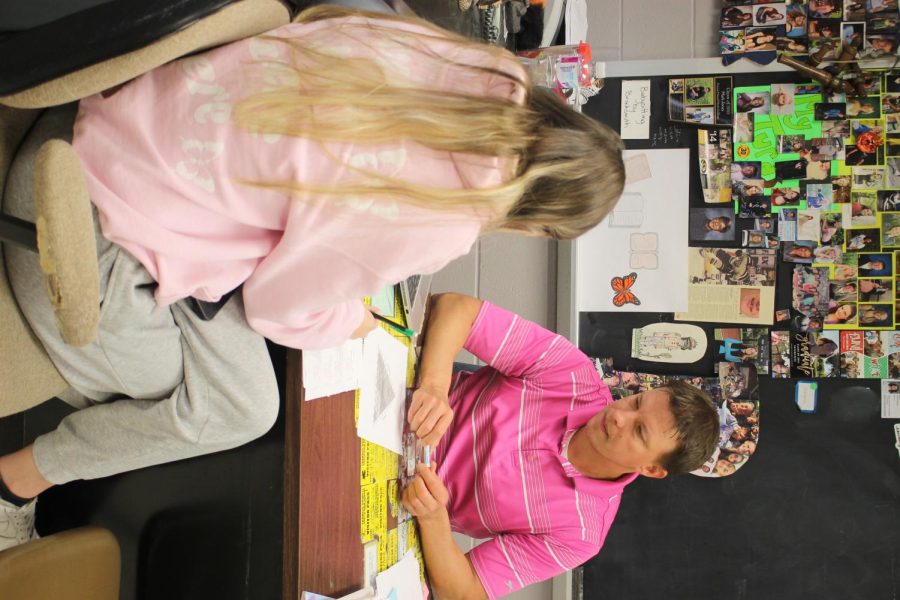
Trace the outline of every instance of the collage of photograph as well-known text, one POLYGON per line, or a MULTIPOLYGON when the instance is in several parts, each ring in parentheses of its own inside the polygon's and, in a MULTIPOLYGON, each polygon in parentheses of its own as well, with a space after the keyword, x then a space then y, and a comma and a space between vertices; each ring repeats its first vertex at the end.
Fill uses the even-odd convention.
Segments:
POLYGON ((720 19, 719 48, 723 57, 746 55, 752 58, 757 54, 779 52, 795 56, 815 55, 818 59, 824 61, 836 59, 840 53, 842 43, 858 46, 860 57, 875 57, 897 53, 898 0, 797 0, 782 2, 761 2, 757 0, 723 0, 720 19))
POLYGON ((731 167, 732 195, 738 217, 758 217, 764 213, 776 217, 780 259, 793 265, 791 310, 804 318, 793 321, 795 331, 805 336, 791 337, 782 356, 795 376, 830 376, 842 373, 836 360, 829 360, 828 349, 833 348, 837 357, 840 337, 822 335, 829 330, 893 330, 900 316, 896 293, 900 255, 900 159, 891 143, 899 134, 893 98, 900 92, 900 84, 892 73, 866 73, 867 97, 828 96, 817 84, 776 84, 735 89, 735 114, 745 111, 755 115, 750 130, 735 133, 733 160, 731 167), (791 112, 776 111, 775 106, 790 106, 791 112))

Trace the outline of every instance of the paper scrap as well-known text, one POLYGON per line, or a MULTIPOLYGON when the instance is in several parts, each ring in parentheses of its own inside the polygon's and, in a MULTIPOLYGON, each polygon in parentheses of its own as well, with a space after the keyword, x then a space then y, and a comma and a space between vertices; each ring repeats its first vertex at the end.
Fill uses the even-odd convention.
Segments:
POLYGON ((650 117, 650 80, 623 80, 621 95, 621 121, 620 134, 623 139, 649 139, 650 117))
POLYGON ((395 318, 396 296, 396 284, 386 285, 386 286, 375 295, 371 296, 371 306, 378 309, 381 315, 388 318, 395 318))
POLYGON ((815 412, 817 404, 817 383, 812 381, 797 381, 795 389, 795 402, 802 413, 811 413, 815 412))
POLYGON ((363 361, 363 340, 359 339, 349 340, 335 348, 316 350, 304 350, 302 354, 302 375, 306 401, 356 389, 359 385, 363 361))
POLYGON ((881 417, 888 419, 896 419, 900 418, 900 380, 894 379, 886 379, 881 381, 881 400, 882 404, 881 411, 881 417))
POLYGON ((360 380, 359 415, 357 426, 357 432, 360 437, 398 454, 402 454, 402 427, 405 416, 406 378, 408 351, 406 346, 381 328, 377 328, 366 337, 363 346, 363 367, 360 380))
POLYGON ((894 426, 895 442, 895 446, 898 450, 898 453, 900 453, 900 423, 895 423, 894 426))
POLYGON ((401 560, 391 567, 378 574, 376 578, 376 590, 379 598, 395 598, 405 600, 423 600, 422 584, 419 576, 420 570, 418 560, 414 552, 408 551, 401 560))
POLYGON ((378 540, 371 540, 363 545, 364 580, 368 586, 375 587, 375 579, 378 572, 378 540))
POLYGON ((367 586, 355 592, 353 592, 338 599, 339 600, 367 600, 376 598, 375 591, 372 587, 367 586))

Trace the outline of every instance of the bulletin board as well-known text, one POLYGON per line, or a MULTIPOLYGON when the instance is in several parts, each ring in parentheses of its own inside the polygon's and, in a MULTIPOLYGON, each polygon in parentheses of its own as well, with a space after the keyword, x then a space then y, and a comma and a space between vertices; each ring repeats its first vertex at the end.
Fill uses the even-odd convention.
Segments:
MULTIPOLYGON (((702 597, 767 598, 889 598, 900 585, 900 572, 896 568, 896 549, 900 543, 900 471, 892 421, 880 418, 880 381, 876 379, 815 379, 819 401, 815 413, 802 414, 795 403, 795 380, 758 375, 760 431, 757 450, 750 461, 733 476, 718 479, 682 476, 660 481, 639 480, 626 491, 616 520, 601 552, 584 566, 584 597, 665 597, 673 600, 702 597)), ((708 377, 721 359, 715 329, 733 330, 745 325, 734 322, 693 322, 705 331, 709 343, 700 361, 684 364, 645 361, 632 355, 633 331, 646 325, 676 322, 673 311, 625 312, 582 310, 572 301, 574 338, 582 351, 595 358, 605 357, 623 371, 708 377)), ((694 209, 708 208, 699 169, 698 130, 714 128, 668 121, 669 80, 679 75, 633 77, 649 81, 651 110, 647 139, 625 139, 628 150, 686 149, 689 154, 689 206, 694 209)), ((621 122, 622 79, 607 79, 603 90, 583 107, 584 113, 619 130, 621 122)), ((809 80, 793 72, 732 73, 734 88, 803 83, 809 80)), ((775 268, 775 306, 791 306, 793 265, 779 260, 775 268)), ((736 239, 756 226, 752 218, 736 220, 736 239)), ((561 280, 572 287, 574 299, 582 282, 573 267, 571 281, 561 280)), ((694 249, 716 248, 721 242, 691 240, 694 249)), ((572 245, 570 260, 576 264, 587 259, 572 245)))

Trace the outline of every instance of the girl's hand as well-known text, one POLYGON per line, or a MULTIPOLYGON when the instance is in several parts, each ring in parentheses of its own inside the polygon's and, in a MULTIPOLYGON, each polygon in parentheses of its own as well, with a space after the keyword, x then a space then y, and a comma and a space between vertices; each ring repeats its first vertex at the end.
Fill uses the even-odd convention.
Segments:
POLYGON ((351 339, 364 338, 374 329, 377 327, 377 322, 372 313, 378 310, 371 307, 366 307, 367 309, 364 315, 363 321, 351 335, 351 339))

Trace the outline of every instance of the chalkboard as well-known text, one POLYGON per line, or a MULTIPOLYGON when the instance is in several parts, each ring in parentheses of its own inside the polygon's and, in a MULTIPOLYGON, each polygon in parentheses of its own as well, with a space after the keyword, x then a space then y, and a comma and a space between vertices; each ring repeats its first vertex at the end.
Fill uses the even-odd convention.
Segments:
MULTIPOLYGON (((601 552, 584 566, 583 597, 587 599, 743 600, 796 599, 900 599, 900 456, 894 446, 893 421, 880 418, 880 380, 820 380, 818 410, 813 414, 801 414, 793 401, 794 380, 774 380, 765 375, 760 377, 761 430, 758 450, 735 476, 720 479, 679 476, 660 481, 641 478, 627 488, 617 516, 601 552)), ((705 359, 690 365, 652 363, 630 358, 631 329, 672 318, 671 313, 580 313, 578 323, 580 348, 592 356, 612 356, 617 369, 676 374, 712 375, 715 344, 711 343, 705 359)), ((670 76, 651 78, 652 115, 649 140, 626 140, 628 149, 691 147, 691 206, 703 206, 697 165, 696 126, 667 123, 665 116, 665 90, 670 76)), ((618 129, 621 80, 612 79, 583 112, 618 129)), ((805 82, 795 73, 733 74, 735 87, 781 82, 805 82)), ((776 306, 790 305, 789 266, 781 264, 776 306)), ((712 339, 713 324, 700 324, 712 339)))
POLYGON ((821 383, 817 413, 801 414, 792 401, 793 382, 762 378, 760 387, 762 428, 758 448, 752 459, 732 477, 713 479, 684 476, 658 481, 641 478, 626 489, 617 518, 600 553, 584 566, 584 598, 695 600, 699 599, 886 600, 898 597, 900 582, 900 459, 893 445, 892 421, 881 419, 877 380, 855 385, 830 381, 821 383))

